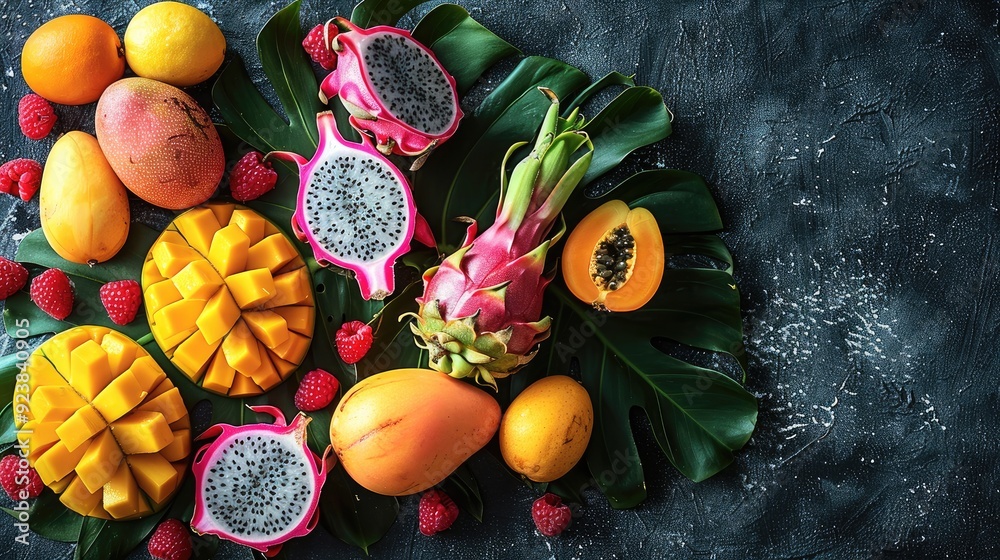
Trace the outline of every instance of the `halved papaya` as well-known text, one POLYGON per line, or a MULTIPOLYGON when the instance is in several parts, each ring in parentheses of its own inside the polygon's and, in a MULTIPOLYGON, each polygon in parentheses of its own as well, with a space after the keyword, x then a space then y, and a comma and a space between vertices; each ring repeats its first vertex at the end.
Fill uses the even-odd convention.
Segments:
POLYGON ((652 213, 643 208, 630 209, 624 201, 611 200, 587 215, 570 234, 563 253, 562 266, 563 277, 570 291, 580 300, 604 311, 633 311, 645 305, 655 294, 662 278, 664 266, 664 250, 660 230, 652 213))

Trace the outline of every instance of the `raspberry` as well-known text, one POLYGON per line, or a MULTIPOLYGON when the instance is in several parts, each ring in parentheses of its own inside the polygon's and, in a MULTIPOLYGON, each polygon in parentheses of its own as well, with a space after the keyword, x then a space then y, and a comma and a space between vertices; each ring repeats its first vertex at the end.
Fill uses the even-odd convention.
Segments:
POLYGON ((459 511, 457 506, 449 496, 439 490, 431 489, 422 495, 419 505, 419 531, 426 536, 432 536, 451 527, 458 515, 459 511))
POLYGON ((22 289, 26 284, 28 276, 28 270, 21 264, 0 256, 0 300, 5 299, 22 289))
POLYGON ((336 334, 336 345, 341 358, 348 364, 353 364, 363 359, 371 347, 373 342, 373 334, 370 326, 360 321, 351 321, 343 324, 336 334))
POLYGON ((24 201, 29 201, 39 188, 42 174, 42 167, 37 161, 22 158, 10 161, 0 166, 0 192, 13 195, 18 195, 24 201))
POLYGON ((307 373, 303 378, 294 396, 294 402, 297 409, 306 412, 317 411, 329 405, 339 390, 339 382, 335 376, 322 369, 316 369, 307 373))
POLYGON ((148 545, 148 551, 153 558, 164 560, 187 560, 192 556, 193 548, 188 530, 185 524, 177 519, 168 519, 160 523, 150 538, 148 545))
POLYGON ((0 486, 14 502, 38 497, 44 489, 44 485, 36 471, 17 455, 12 454, 4 457, 0 462, 0 486))
POLYGON ((117 325, 125 325, 134 320, 141 303, 142 295, 141 288, 138 282, 132 279, 111 282, 103 285, 100 289, 100 296, 102 303, 107 311, 110 319, 117 325))
POLYGON ((64 320, 72 311, 74 299, 72 284, 66 274, 57 268, 47 270, 32 280, 30 288, 30 299, 42 310, 57 320, 64 320))
POLYGON ((336 68, 337 62, 337 57, 331 47, 331 43, 334 37, 339 33, 339 29, 332 21, 325 24, 316 25, 307 35, 302 42, 303 47, 313 61, 321 66, 325 70, 330 71, 336 68))
POLYGON ((41 140, 49 134, 58 118, 49 102, 37 94, 31 93, 22 97, 18 105, 18 120, 21 131, 28 138, 34 140, 41 140))
POLYGON ((572 514, 570 508, 562 503, 561 498, 551 493, 547 493, 534 502, 531 511, 533 519, 538 530, 543 535, 549 537, 556 536, 562 533, 570 524, 572 514))
POLYGON ((230 189, 233 197, 237 200, 244 202, 258 198, 274 188, 278 177, 271 163, 262 161, 263 155, 255 150, 244 155, 233 168, 230 177, 230 189))

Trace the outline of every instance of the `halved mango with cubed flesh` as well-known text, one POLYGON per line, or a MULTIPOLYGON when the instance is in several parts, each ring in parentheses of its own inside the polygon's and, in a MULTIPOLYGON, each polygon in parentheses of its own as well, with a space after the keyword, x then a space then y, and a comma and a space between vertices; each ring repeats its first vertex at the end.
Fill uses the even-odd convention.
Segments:
POLYGON ((586 216, 573 230, 566 242, 562 258, 562 273, 568 288, 578 299, 603 311, 633 311, 645 305, 658 290, 664 270, 664 249, 660 229, 652 213, 641 207, 632 209, 623 201, 613 200, 604 204, 586 216))
POLYGON ((192 380, 207 390, 228 396, 247 396, 260 394, 281 382, 295 371, 306 355, 315 325, 315 308, 310 275, 304 261, 290 239, 275 225, 250 209, 232 204, 213 203, 184 213, 168 226, 154 244, 146 258, 156 266, 144 266, 143 281, 146 312, 155 339, 169 359, 192 380))
POLYGON ((190 451, 190 421, 179 392, 152 357, 136 343, 120 333, 101 327, 78 327, 59 334, 42 344, 28 359, 25 373, 35 386, 28 400, 28 417, 41 416, 27 422, 21 436, 28 448, 28 460, 45 484, 58 493, 63 504, 80 514, 105 519, 116 519, 140 517, 165 506, 185 469, 190 451), (167 481, 150 485, 150 492, 137 483, 138 479, 167 481), (152 465, 150 474, 137 472, 144 465, 152 465), (142 457, 134 467, 126 459, 133 457, 142 457))

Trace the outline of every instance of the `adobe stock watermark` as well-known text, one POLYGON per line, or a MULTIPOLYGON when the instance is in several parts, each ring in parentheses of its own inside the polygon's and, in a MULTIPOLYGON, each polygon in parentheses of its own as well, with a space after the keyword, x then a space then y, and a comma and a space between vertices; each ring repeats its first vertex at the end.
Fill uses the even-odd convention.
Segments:
MULTIPOLYGON (((15 472, 15 484, 20 488, 13 511, 15 515, 15 527, 17 533, 13 540, 20 545, 29 546, 30 517, 27 486, 29 482, 29 469, 28 458, 31 431, 22 429, 17 430, 17 442, 15 446, 19 460, 15 472)), ((13 404, 13 412, 18 425, 22 426, 28 420, 29 406, 28 398, 29 388, 29 375, 26 368, 31 354, 27 339, 30 335, 30 322, 23 318, 15 321, 14 339, 18 372, 16 380, 13 404)))

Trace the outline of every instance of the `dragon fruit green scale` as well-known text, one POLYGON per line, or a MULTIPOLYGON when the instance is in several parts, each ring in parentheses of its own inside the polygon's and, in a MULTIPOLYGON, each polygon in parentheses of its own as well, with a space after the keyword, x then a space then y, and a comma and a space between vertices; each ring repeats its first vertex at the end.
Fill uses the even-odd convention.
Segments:
POLYGON ((543 294, 553 276, 544 269, 547 251, 565 232, 565 225, 549 236, 564 205, 587 171, 592 158, 593 146, 587 134, 580 129, 583 121, 575 112, 567 119, 560 119, 558 99, 550 90, 539 88, 551 101, 532 151, 517 164, 508 179, 506 173, 507 161, 525 142, 513 145, 506 155, 501 173, 501 196, 495 223, 477 237, 475 222, 471 220, 466 238, 461 248, 424 274, 424 293, 418 300, 419 308, 410 326, 418 346, 429 351, 430 367, 458 378, 471 377, 480 383, 496 387, 495 380, 515 373, 532 359, 541 343, 549 336, 551 317, 541 317, 543 294))

